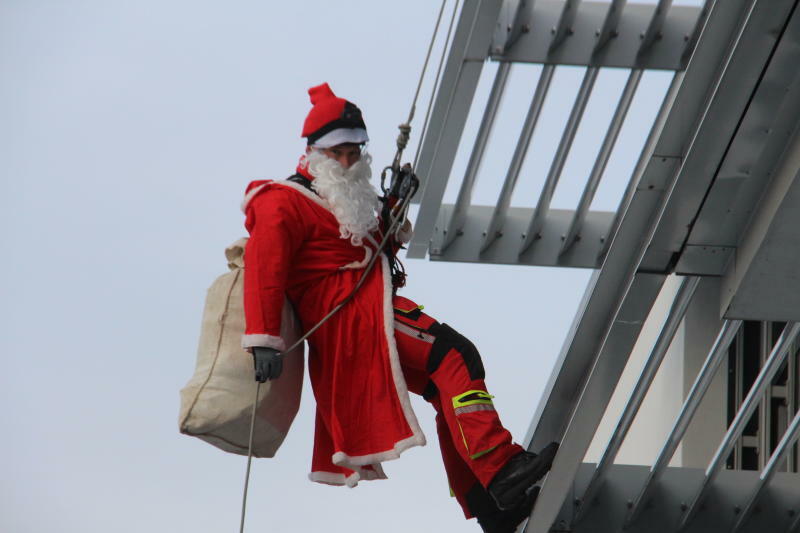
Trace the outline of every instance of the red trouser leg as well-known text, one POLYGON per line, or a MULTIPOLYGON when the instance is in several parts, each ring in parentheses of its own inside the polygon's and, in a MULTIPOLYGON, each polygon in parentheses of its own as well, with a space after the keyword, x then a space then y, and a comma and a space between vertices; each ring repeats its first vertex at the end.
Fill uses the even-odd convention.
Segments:
POLYGON ((514 455, 522 451, 521 447, 512 443, 512 436, 503 426, 487 392, 480 357, 472 343, 444 324, 440 324, 407 299, 395 297, 395 337, 401 364, 410 391, 423 395, 436 409, 437 431, 444 463, 451 489, 468 517, 473 516, 466 504, 465 495, 477 482, 486 487, 500 468, 514 455))

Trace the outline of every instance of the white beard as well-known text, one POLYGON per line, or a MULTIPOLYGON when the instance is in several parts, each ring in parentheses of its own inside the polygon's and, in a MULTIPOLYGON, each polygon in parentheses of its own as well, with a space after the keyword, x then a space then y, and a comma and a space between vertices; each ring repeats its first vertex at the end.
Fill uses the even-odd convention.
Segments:
POLYGON ((345 170, 339 162, 313 149, 305 158, 309 172, 314 178, 310 185, 329 205, 336 219, 339 223, 340 238, 349 239, 354 246, 361 246, 364 238, 379 226, 375 211, 380 207, 377 191, 370 183, 371 171, 370 167, 371 157, 365 152, 360 160, 349 168, 345 170))

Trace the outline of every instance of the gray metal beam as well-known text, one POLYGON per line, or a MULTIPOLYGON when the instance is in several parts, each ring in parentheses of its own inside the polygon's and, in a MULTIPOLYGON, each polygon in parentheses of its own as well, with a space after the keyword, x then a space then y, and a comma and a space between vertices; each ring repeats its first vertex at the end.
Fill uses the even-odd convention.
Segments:
MULTIPOLYGON (((671 204, 663 225, 659 227, 643 264, 643 268, 658 271, 669 267, 684 248, 690 231, 724 160, 730 155, 731 140, 735 137, 782 32, 796 0, 749 0, 747 11, 741 12, 731 8, 739 2, 715 2, 700 41, 716 41, 716 50, 727 49, 729 54, 722 58, 707 48, 698 46, 688 67, 695 67, 696 75, 686 78, 684 90, 699 94, 708 90, 708 78, 718 77, 709 93, 689 102, 670 117, 669 135, 663 136, 655 150, 658 155, 683 158, 681 174, 691 179, 683 179, 674 193, 683 197, 685 201, 671 204), (737 17, 737 21, 743 21, 740 31, 732 35, 715 31, 720 17, 737 17), (692 130, 699 122, 709 127, 692 130), (693 155, 686 152, 689 145, 695 149, 693 155)), ((693 244, 719 244, 715 243, 697 242, 693 244)))
POLYGON ((662 216, 676 217, 673 204, 686 202, 686 196, 674 194, 683 181, 697 178, 680 171, 684 158, 700 156, 699 147, 685 141, 715 130, 714 125, 694 120, 687 122, 683 114, 685 108, 693 109, 698 117, 707 116, 729 64, 730 49, 747 44, 737 38, 750 19, 742 16, 750 6, 745 0, 730 0, 716 4, 709 16, 709 23, 700 38, 694 58, 714 59, 722 68, 712 69, 704 62, 688 64, 686 74, 689 84, 669 91, 644 150, 631 185, 620 209, 622 218, 600 271, 593 276, 545 393, 534 417, 526 444, 532 449, 538 449, 549 441, 562 439, 562 446, 546 479, 526 529, 527 533, 546 533, 570 489, 569 485, 587 449, 632 348, 639 330, 653 303, 664 278, 660 276, 654 287, 639 286, 645 279, 640 270, 653 236, 662 224, 685 224, 694 217, 664 220, 662 216), (683 139, 682 149, 664 158, 655 148, 678 135, 683 139), (634 308, 639 313, 625 314, 625 321, 617 319, 634 308))
POLYGON ((646 53, 637 55, 643 40, 642 36, 654 18, 656 6, 630 3, 622 10, 615 31, 603 34, 604 23, 608 18, 610 6, 608 2, 583 2, 568 27, 571 31, 556 47, 552 46, 559 29, 566 1, 539 0, 524 5, 519 16, 519 24, 528 30, 522 32, 514 44, 501 54, 492 52, 492 58, 498 60, 567 65, 674 70, 682 70, 685 66, 682 56, 686 42, 696 24, 700 9, 688 6, 675 6, 669 10, 662 26, 660 39, 656 39, 646 53), (598 51, 601 36, 608 39, 598 51))
POLYGON ((726 357, 731 344, 741 326, 741 321, 734 320, 724 322, 715 342, 707 357, 690 390, 667 438, 664 445, 658 455, 639 494, 633 502, 625 522, 627 526, 636 521, 645 507, 650 504, 650 500, 658 482, 666 469, 708 389, 719 367, 726 357))
POLYGON ((701 277, 685 277, 675 297, 663 327, 640 374, 639 378, 625 406, 608 444, 590 480, 585 492, 580 498, 580 504, 574 522, 580 521, 587 513, 603 485, 609 470, 613 465, 616 457, 632 425, 650 387, 673 340, 674 336, 688 309, 700 281, 701 277))
MULTIPOLYGON (((620 300, 616 310, 610 313, 613 319, 610 329, 603 337, 597 359, 585 384, 580 391, 580 396, 568 419, 568 425, 562 436, 559 451, 545 480, 531 517, 525 529, 525 533, 546 533, 570 491, 575 474, 592 440, 610 399, 627 362, 631 349, 639 335, 642 326, 666 279, 666 275, 637 273, 624 292, 628 296, 620 300)), ((529 450, 540 449, 535 445, 529 445, 529 450)), ((558 400, 570 402, 567 397, 558 400)))
POLYGON ((495 120, 504 92, 511 68, 511 63, 499 63, 493 84, 479 129, 462 182, 455 207, 444 231, 444 241, 441 248, 445 249, 459 234, 462 230, 466 220, 467 212, 471 202, 472 192, 482 161, 486 146, 493 128, 495 120))
MULTIPOLYGON (((725 250, 732 259, 732 253, 740 244, 760 205, 766 205, 763 199, 778 176, 784 176, 785 170, 781 168, 786 154, 791 152, 792 137, 798 126, 797 118, 800 114, 800 71, 796 67, 800 62, 800 17, 796 8, 769 61, 768 65, 737 128, 698 216, 692 227, 677 267, 679 273, 685 268, 697 269, 700 263, 715 259, 714 250, 725 250), (692 265, 684 264, 688 259, 692 265)), ((729 264, 725 262, 721 271, 715 271, 715 275, 724 275, 729 264)), ((741 264, 743 250, 737 253, 737 264, 741 264)), ((759 315, 758 319, 767 319, 768 315, 759 315)), ((785 190, 775 197, 785 197, 785 190)))
POLYGON ((793 142, 789 143, 786 155, 776 172, 765 196, 756 210, 737 250, 736 261, 731 263, 723 279, 722 309, 725 315, 746 318, 758 317, 769 320, 800 320, 800 297, 797 293, 800 287, 796 274, 800 264, 796 249, 800 239, 800 131, 793 142))
POLYGON ((484 234, 495 209, 491 206, 472 205, 467 210, 464 224, 457 237, 446 248, 442 248, 445 236, 443 230, 455 206, 444 204, 441 209, 440 216, 430 245, 430 261, 452 261, 494 264, 557 266, 579 268, 599 268, 598 254, 603 245, 603 238, 608 232, 613 216, 612 212, 590 212, 584 225, 583 238, 564 254, 560 254, 562 239, 574 214, 571 210, 551 209, 546 220, 544 233, 538 243, 522 255, 518 253, 522 235, 526 229, 533 212, 532 208, 510 207, 506 212, 502 231, 498 233, 495 241, 488 249, 481 251, 484 240, 484 234))
POLYGON ((762 367, 738 411, 727 432, 705 472, 705 476, 698 492, 689 503, 687 511, 681 523, 681 529, 694 519, 700 505, 703 501, 728 457, 735 443, 739 438, 765 392, 785 360, 789 350, 800 332, 800 323, 788 323, 783 332, 775 344, 769 357, 762 367))
MULTIPOLYGON (((653 149, 665 121, 657 119, 641 157, 652 164, 639 166, 639 171, 632 178, 634 192, 624 210, 625 214, 601 269, 593 275, 545 392, 544 401, 540 403, 525 440, 528 450, 539 449, 551 440, 561 440, 561 447, 543 487, 525 531, 529 533, 546 533, 568 491, 572 479, 589 445, 644 322, 666 278, 666 274, 644 274, 637 271, 651 234, 657 226, 674 184, 677 162, 653 158, 653 149)), ((671 91, 659 114, 668 115, 675 102, 675 92, 671 91)))
MULTIPOLYGON (((573 519, 575 508, 571 500, 564 503, 551 532, 593 533, 676 533, 682 514, 682 503, 695 492, 703 476, 702 469, 669 467, 663 476, 657 505, 648 510, 647 520, 623 529, 628 502, 641 486, 649 470, 648 466, 632 465, 613 465, 597 504, 591 508, 585 519, 576 523, 573 519)), ((730 533, 741 512, 741 507, 759 486, 759 471, 724 470, 720 473, 719 486, 707 503, 708 510, 699 516, 683 533, 730 533)), ((761 512, 753 514, 739 533, 788 533, 787 528, 795 517, 800 503, 800 473, 777 472, 769 485, 768 497, 762 497, 758 503, 761 512)), ((596 465, 584 462, 579 468, 574 483, 574 494, 579 495, 584 492, 596 465)))
POLYGON ((488 0, 465 0, 457 26, 444 72, 436 95, 430 122, 426 132, 416 171, 421 183, 421 205, 415 225, 415 236, 409 244, 408 257, 423 258, 426 253, 456 153, 493 34, 500 7, 500 2, 488 0))

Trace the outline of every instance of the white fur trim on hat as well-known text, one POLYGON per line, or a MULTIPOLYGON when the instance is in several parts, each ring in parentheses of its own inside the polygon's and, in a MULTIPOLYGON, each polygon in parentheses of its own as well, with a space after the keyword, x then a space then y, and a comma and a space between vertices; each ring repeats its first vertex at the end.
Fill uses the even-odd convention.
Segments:
POLYGON ((366 129, 361 128, 340 128, 331 131, 319 138, 313 145, 315 148, 328 148, 345 143, 354 143, 359 144, 367 142, 369 140, 366 129))

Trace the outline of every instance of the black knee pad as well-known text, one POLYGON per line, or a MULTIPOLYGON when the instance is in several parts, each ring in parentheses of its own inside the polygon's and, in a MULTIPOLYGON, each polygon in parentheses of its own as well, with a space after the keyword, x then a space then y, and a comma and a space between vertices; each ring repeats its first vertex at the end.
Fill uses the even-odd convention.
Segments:
POLYGON ((459 352, 468 370, 471 380, 485 379, 485 372, 480 355, 477 349, 471 341, 446 324, 442 323, 433 325, 428 331, 435 336, 435 340, 432 346, 427 366, 427 370, 430 375, 438 369, 447 353, 452 349, 454 349, 459 352))

